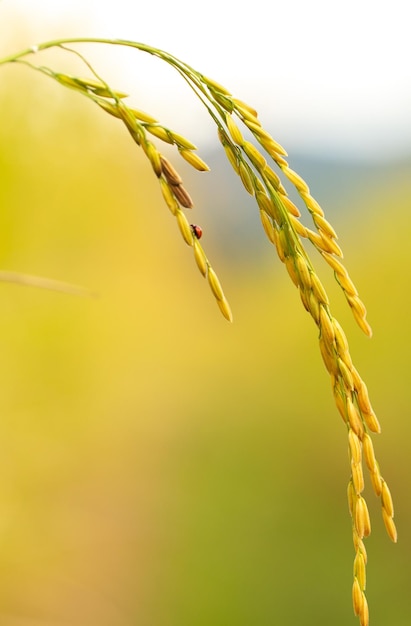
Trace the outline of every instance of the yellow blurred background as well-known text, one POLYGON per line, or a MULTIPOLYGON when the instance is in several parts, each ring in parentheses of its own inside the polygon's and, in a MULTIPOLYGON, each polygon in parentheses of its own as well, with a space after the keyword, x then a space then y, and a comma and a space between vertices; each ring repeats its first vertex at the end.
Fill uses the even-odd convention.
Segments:
MULTIPOLYGON (((44 276, 86 286, 98 297, 79 297, 1 282, 0 338, 0 626, 215 626, 356 624, 351 607, 352 558, 351 525, 345 496, 349 473, 345 428, 333 404, 329 380, 318 351, 317 332, 278 258, 260 231, 258 214, 243 191, 244 205, 233 206, 232 196, 241 184, 232 172, 194 173, 170 151, 197 206, 188 217, 204 227, 203 245, 222 282, 234 313, 234 324, 225 323, 162 198, 152 169, 119 123, 71 92, 24 68, 1 67, 0 123, 0 269, 44 276), (216 196, 231 218, 216 210, 216 196)), ((385 535, 379 505, 367 484, 373 531, 369 540, 368 595, 373 626, 408 626, 410 622, 409 591, 411 550, 409 385, 411 228, 410 203, 410 160, 361 169, 352 189, 341 178, 330 196, 331 210, 349 270, 367 306, 375 337, 370 341, 360 334, 329 272, 312 255, 335 303, 334 312, 348 333, 355 363, 367 384, 384 432, 375 443, 382 470, 395 498, 399 543, 394 547, 385 535)))

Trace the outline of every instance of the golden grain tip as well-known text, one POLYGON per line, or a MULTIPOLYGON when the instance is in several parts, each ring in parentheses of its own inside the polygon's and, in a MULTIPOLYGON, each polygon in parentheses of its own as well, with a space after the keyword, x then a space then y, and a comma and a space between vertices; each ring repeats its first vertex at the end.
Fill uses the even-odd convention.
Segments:
POLYGON ((200 243, 197 238, 194 238, 193 247, 194 251, 194 255, 197 266, 204 277, 206 277, 207 273, 207 260, 204 252, 200 243))
POLYGON ((231 309, 228 302, 224 297, 222 300, 216 299, 217 303, 224 317, 230 322, 234 321, 233 320, 231 309))
POLYGON ((359 615, 360 623, 361 626, 369 626, 369 614, 368 603, 366 597, 364 593, 362 593, 363 599, 362 607, 361 611, 359 615))
POLYGON ((364 480, 362 467, 361 463, 356 463, 352 462, 351 465, 352 479, 355 491, 357 495, 361 494, 364 489, 364 480))
POLYGON ((269 216, 265 210, 260 209, 260 218, 265 232, 268 238, 274 245, 276 244, 276 240, 274 232, 274 227, 272 222, 269 216))
POLYGON ((175 216, 176 215, 178 225, 183 238, 188 245, 193 246, 194 242, 194 236, 192 230, 188 221, 181 209, 177 209, 175 216))
POLYGON ((381 433, 381 427, 377 418, 373 410, 370 411, 372 412, 367 413, 369 412, 362 411, 362 415, 366 424, 371 431, 378 434, 381 433))
POLYGON ((387 513, 390 517, 394 517, 394 509, 392 497, 389 489, 387 484, 385 480, 382 480, 382 492, 381 494, 382 504, 387 513))
POLYGON ((241 132, 239 128, 232 118, 230 114, 226 114, 226 122, 227 128, 233 141, 237 144, 241 146, 243 145, 244 141, 244 139, 241 132))
POLYGON ((382 488, 382 479, 379 470, 378 465, 377 465, 373 468, 375 469, 370 469, 370 477, 373 489, 377 497, 381 496, 382 488))
POLYGON ((353 584, 352 593, 353 607, 355 615, 360 615, 362 611, 363 607, 364 594, 363 594, 358 580, 355 576, 353 584))
POLYGON ((170 130, 168 131, 176 145, 184 149, 191 150, 197 150, 197 149, 196 145, 180 134, 177 133, 173 131, 170 130))
POLYGON ((267 165, 266 160, 256 147, 250 142, 244 141, 242 147, 244 151, 256 168, 261 171, 265 169, 267 165))
POLYGON ((174 216, 179 207, 178 203, 167 181, 161 178, 160 180, 159 178, 161 191, 164 199, 168 207, 174 216))
POLYGON ((243 101, 239 99, 236 98, 232 98, 233 103, 236 105, 249 112, 253 117, 257 118, 258 114, 256 110, 252 107, 243 101))
POLYGON ((157 124, 158 120, 150 115, 141 110, 133 108, 130 108, 131 113, 139 120, 150 124, 157 124))
POLYGON ((357 579, 362 590, 365 590, 366 586, 366 565, 365 561, 364 556, 361 551, 362 550, 357 550, 357 552, 354 561, 354 575, 357 579))
POLYGON ((147 124, 143 125, 147 131, 151 134, 155 136, 165 142, 171 144, 173 143, 173 140, 168 131, 163 127, 159 125, 147 124))
POLYGON ((393 542, 396 543, 398 538, 397 531, 394 521, 392 517, 388 515, 388 514, 384 507, 382 510, 383 519, 386 530, 388 535, 393 542))
POLYGON ((309 194, 309 188, 307 184, 300 175, 299 175, 293 170, 288 165, 282 169, 284 174, 296 188, 300 192, 307 194, 309 194))
POLYGON ((214 90, 226 95, 230 96, 231 94, 226 88, 216 81, 203 75, 201 75, 201 79, 207 86, 212 88, 214 90))
POLYGON ((352 460, 355 465, 361 463, 362 455, 362 451, 361 444, 360 440, 358 436, 353 430, 349 429, 348 435, 349 447, 351 455, 352 460))
POLYGON ((210 169, 208 165, 196 154, 192 151, 187 149, 180 149, 179 152, 182 157, 191 165, 198 171, 209 171, 210 169))
POLYGON ((214 270, 209 266, 207 276, 210 287, 213 293, 217 300, 224 300, 224 293, 220 282, 214 270))
POLYGON ((244 187, 249 194, 253 195, 255 190, 253 185, 249 167, 248 164, 241 160, 240 160, 238 164, 238 172, 244 187))

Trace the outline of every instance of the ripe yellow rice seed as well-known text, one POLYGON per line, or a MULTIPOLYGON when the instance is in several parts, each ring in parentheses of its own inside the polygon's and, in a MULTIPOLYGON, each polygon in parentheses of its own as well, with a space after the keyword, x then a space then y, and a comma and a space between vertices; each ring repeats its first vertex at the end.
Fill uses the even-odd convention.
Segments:
POLYGON ((361 494, 364 489, 364 479, 362 467, 360 463, 355 463, 357 464, 352 463, 351 465, 352 479, 355 491, 357 495, 361 494))
POLYGON ((216 300, 221 312, 222 312, 223 316, 230 322, 234 321, 233 320, 231 309, 228 302, 224 297, 222 300, 216 300))
POLYGON ((243 122, 248 125, 248 123, 252 123, 255 127, 261 127, 261 124, 257 117, 243 106, 236 104, 235 99, 232 100, 233 107, 237 114, 241 117, 243 122))
POLYGON ((278 256, 281 262, 285 263, 286 256, 280 237, 279 233, 277 229, 276 230, 275 228, 274 233, 275 244, 278 256))
POLYGON ((335 337, 338 349, 341 354, 343 354, 349 351, 349 347, 347 338, 342 327, 338 321, 335 317, 333 320, 334 324, 335 337))
POLYGON ((144 126, 147 131, 151 134, 155 136, 165 142, 171 144, 173 143, 173 140, 168 131, 163 127, 158 125, 146 124, 144 126))
POLYGON ((365 500, 363 499, 364 519, 364 537, 368 537, 371 533, 371 526, 370 517, 368 509, 368 507, 365 500))
POLYGON ((119 118, 121 117, 117 106, 103 99, 97 101, 97 104, 104 110, 115 117, 119 118))
POLYGON ((223 144, 223 147, 225 151, 227 157, 230 163, 237 174, 239 173, 239 161, 237 155, 229 144, 223 144))
POLYGON ((325 290, 325 289, 316 273, 313 272, 311 276, 312 288, 315 295, 321 303, 328 304, 329 302, 328 296, 325 290))
POLYGON ((261 138, 267 141, 271 141, 272 139, 271 135, 263 128, 259 120, 254 117, 251 120, 251 115, 248 113, 248 117, 244 119, 244 124, 256 135, 258 139, 261 138))
POLYGON ((395 543, 397 542, 397 531, 394 520, 391 516, 390 517, 384 508, 382 510, 382 514, 384 523, 387 533, 391 540, 395 543))
POLYGON ((194 257, 197 265, 202 275, 206 278, 207 272, 207 262, 206 257, 200 243, 199 243, 198 239, 194 237, 193 243, 194 253, 194 257))
POLYGON ((181 205, 186 208, 193 208, 194 205, 192 200, 190 196, 184 187, 180 184, 181 185, 172 185, 172 190, 175 196, 181 205))
POLYGON ((239 128, 232 118, 230 114, 226 114, 226 124, 231 137, 235 144, 242 146, 244 142, 244 139, 241 132, 239 128))
POLYGON ((304 193, 309 194, 309 188, 307 184, 300 175, 299 175, 287 165, 287 167, 284 167, 282 170, 284 174, 296 188, 300 192, 304 193))
POLYGON ((382 479, 379 470, 378 465, 376 465, 373 470, 370 470, 370 478, 374 492, 378 498, 381 495, 382 491, 382 479))
POLYGON ((306 260, 301 254, 297 253, 295 257, 295 263, 297 272, 300 278, 300 283, 303 289, 310 293, 311 289, 311 274, 306 260))
POLYGON ((172 192, 170 187, 166 180, 160 178, 160 185, 162 194, 165 201, 172 214, 175 215, 179 207, 177 200, 172 192))
POLYGON ((333 344, 335 336, 334 330, 334 326, 331 318, 325 308, 321 304, 320 309, 320 322, 321 334, 330 346, 333 344))
POLYGON ((275 160, 278 158, 281 158, 281 156, 288 156, 288 155, 284 148, 270 136, 270 138, 266 139, 260 136, 258 139, 260 143, 272 158, 275 160))
POLYGON ((230 96, 231 94, 226 88, 219 83, 214 80, 203 75, 201 75, 201 80, 209 87, 223 94, 230 96))
POLYGON ((360 551, 363 555, 363 559, 364 557, 365 564, 367 564, 367 554, 365 546, 363 540, 359 538, 356 532, 355 528, 353 528, 353 541, 355 552, 360 551))
POLYGON ((311 290, 309 294, 308 302, 309 306, 308 310, 316 323, 318 325, 319 321, 320 311, 320 305, 317 299, 312 290, 311 290))
POLYGON ((338 281, 345 293, 353 297, 358 296, 358 292, 353 282, 349 276, 347 275, 338 275, 337 278, 338 281))
POLYGON ((327 235, 327 233, 320 229, 319 232, 320 236, 323 241, 323 248, 328 252, 332 253, 341 258, 343 257, 343 253, 341 249, 335 241, 327 235))
POLYGON ((313 213, 317 215, 324 216, 324 212, 318 202, 308 193, 302 193, 300 194, 305 203, 308 210, 313 213))
POLYGON ((252 107, 243 101, 239 99, 233 97, 232 100, 234 104, 244 109, 250 113, 253 117, 257 118, 258 114, 256 110, 252 107))
POLYGON ((281 200, 285 206, 288 212, 297 218, 301 216, 301 213, 296 205, 290 200, 288 196, 282 195, 281 196, 281 200))
MULTIPOLYGON (((320 347, 320 352, 322 356, 325 366, 328 372, 333 375, 336 375, 338 372, 336 361, 334 357, 329 351, 328 346, 325 341, 323 337, 320 337, 319 343, 320 347)), ((342 416, 345 422, 345 415, 345 407, 342 416)), ((338 405, 337 403, 337 408, 341 408, 338 405)))
MULTIPOLYGON (((334 385, 333 388, 333 392, 335 403, 340 414, 342 418, 345 423, 347 422, 347 415, 346 406, 343 397, 339 388, 338 385, 334 385)), ((321 347, 321 340, 320 342, 320 349, 321 347)))
POLYGON ((275 245, 276 241, 274 233, 274 228, 271 220, 267 213, 263 210, 260 209, 260 218, 265 232, 269 240, 275 245))
POLYGON ((364 432, 364 428, 362 424, 361 419, 356 408, 348 394, 346 397, 346 407, 348 420, 351 428, 357 434, 360 439, 362 439, 364 432))
POLYGON ((144 144, 143 142, 143 148, 145 145, 145 151, 149 159, 155 173, 159 177, 161 176, 162 170, 161 155, 152 143, 148 141, 144 144))
POLYGON ((359 582, 355 576, 352 591, 352 597, 354 613, 357 616, 361 614, 363 610, 363 605, 365 597, 361 589, 359 582))
POLYGON ((347 271, 342 263, 331 254, 326 251, 325 250, 322 254, 322 255, 324 259, 339 276, 341 275, 348 276, 348 275, 347 271))
POLYGON ((382 492, 381 494, 382 504, 387 513, 390 517, 394 517, 394 509, 392 497, 386 481, 382 479, 382 492))
POLYGON ((207 276, 210 287, 213 293, 217 300, 224 300, 224 295, 223 290, 219 280, 214 270, 209 266, 207 276))
POLYGON ((208 165, 195 153, 191 150, 184 149, 180 149, 179 152, 182 157, 191 165, 198 171, 209 171, 210 169, 208 165))
POLYGON ((268 180, 275 190, 277 190, 280 188, 281 182, 280 178, 278 176, 271 168, 267 166, 264 171, 264 175, 268 180))
POLYGON ((351 457, 354 464, 358 464, 361 463, 362 456, 361 447, 361 443, 356 433, 355 434, 350 428, 348 434, 349 448, 351 453, 351 457))
POLYGON ((367 336, 371 338, 372 336, 372 329, 371 327, 365 318, 359 314, 358 313, 355 309, 352 309, 352 312, 357 324, 365 334, 367 336))
POLYGON ((284 253, 285 258, 286 257, 290 256, 290 248, 287 235, 285 228, 281 227, 279 231, 279 242, 282 249, 284 253))
POLYGON ((361 496, 357 496, 354 502, 354 524, 357 534, 361 540, 365 535, 365 515, 366 517, 365 508, 365 499, 361 496))
POLYGON ((318 214, 313 215, 314 222, 317 228, 322 230, 330 237, 336 239, 338 239, 337 235, 334 229, 328 221, 322 216, 318 214))
POLYGON ((311 230, 312 229, 307 228, 307 237, 309 240, 317 249, 321 251, 321 253, 326 252, 324 248, 324 242, 320 235, 311 230))
POLYGON ((166 157, 161 156, 161 160, 162 170, 168 182, 173 185, 178 185, 183 183, 182 179, 174 167, 166 157))
POLYGON ((356 386, 358 402, 360 408, 363 412, 368 413, 372 413, 372 407, 369 399, 368 390, 366 385, 360 378, 360 384, 357 384, 357 381, 354 381, 356 386))
POLYGON ((179 228, 182 235, 185 241, 188 245, 193 246, 194 237, 189 223, 184 213, 179 208, 176 212, 176 217, 179 228))
POLYGON ((197 150, 197 146, 188 140, 188 139, 181 135, 173 131, 169 130, 168 132, 173 140, 173 142, 183 149, 192 150, 197 150))
POLYGON ((270 215, 272 217, 274 217, 273 205, 272 201, 264 191, 257 190, 256 193, 256 200, 260 210, 264 211, 270 215))
POLYGON ((350 371, 344 361, 343 361, 339 356, 337 360, 340 373, 344 382, 345 388, 349 390, 349 391, 353 391, 354 389, 354 384, 352 375, 350 371))
POLYGON ((358 580, 361 589, 365 591, 366 585, 366 565, 364 557, 361 551, 357 549, 356 555, 354 561, 354 575, 358 580))
POLYGON ((239 174, 244 187, 249 194, 254 195, 254 188, 253 184, 249 166, 241 160, 239 162, 239 174))
POLYGON ((360 626, 369 626, 369 612, 368 603, 365 595, 362 591, 362 607, 359 616, 360 622, 360 626))
POLYGON ((363 445, 364 458, 367 466, 369 470, 373 471, 377 465, 372 440, 369 434, 365 433, 362 441, 363 445))
POLYGON ((370 413, 362 411, 362 415, 365 422, 368 428, 373 432, 378 434, 381 433, 381 427, 377 418, 373 410, 370 413))
POLYGON ((290 215, 290 224, 291 222, 293 228, 297 234, 301 237, 302 237, 306 238, 307 234, 307 230, 305 226, 299 221, 299 219, 292 215, 290 215))
POLYGON ((140 110, 133 108, 129 109, 133 115, 139 120, 150 124, 157 124, 158 122, 159 121, 150 115, 140 110))
POLYGON ((253 164, 259 171, 263 171, 267 165, 266 160, 256 147, 250 142, 244 141, 242 148, 253 164))
POLYGON ((297 288, 299 285, 299 278, 295 267, 294 260, 291 256, 287 256, 284 262, 287 270, 292 281, 295 285, 297 288))

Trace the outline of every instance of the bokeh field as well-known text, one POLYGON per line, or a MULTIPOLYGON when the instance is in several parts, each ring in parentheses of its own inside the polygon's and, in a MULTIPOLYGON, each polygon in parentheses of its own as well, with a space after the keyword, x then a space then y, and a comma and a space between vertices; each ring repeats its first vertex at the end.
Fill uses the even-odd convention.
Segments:
MULTIPOLYGON (((0 100, 0 269, 48 277, 87 287, 94 295, 80 297, 6 283, 0 283, 0 626, 342 626, 357 624, 351 605, 353 547, 346 495, 349 470, 345 427, 333 403, 330 384, 318 350, 317 331, 274 251, 260 230, 257 210, 254 217, 258 235, 250 240, 242 226, 244 210, 253 222, 247 195, 230 228, 208 200, 207 189, 196 195, 196 176, 208 177, 211 192, 226 195, 240 182, 229 169, 224 188, 217 172, 197 174, 170 152, 198 206, 188 216, 204 227, 203 243, 233 309, 234 324, 226 323, 161 197, 152 169, 119 123, 76 95, 18 67, 3 67, 0 100), (236 243, 237 254, 231 255, 231 240, 236 243)), ((344 191, 348 200, 340 207, 337 186, 332 220, 339 234, 347 266, 367 306, 375 337, 370 341, 358 330, 330 272, 312 254, 350 341, 354 361, 367 384, 384 432, 375 439, 376 451, 395 500, 399 542, 395 547, 385 535, 379 506, 368 484, 366 494, 372 517, 372 534, 366 543, 369 555, 367 592, 373 626, 410 626, 411 614, 409 599, 411 546, 410 459, 411 176, 408 162, 344 191)))

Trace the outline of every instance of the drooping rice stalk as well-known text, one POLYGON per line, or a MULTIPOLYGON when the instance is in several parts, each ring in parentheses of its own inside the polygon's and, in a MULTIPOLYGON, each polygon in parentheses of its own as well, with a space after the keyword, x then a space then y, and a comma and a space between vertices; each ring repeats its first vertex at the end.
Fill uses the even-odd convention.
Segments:
POLYGON ((313 319, 318 329, 320 351, 330 378, 335 403, 347 430, 351 475, 348 485, 348 499, 355 553, 352 595, 354 611, 362 626, 369 626, 368 604, 365 596, 367 555, 363 539, 371 533, 370 517, 364 496, 364 467, 368 470, 375 494, 381 499, 383 520, 389 536, 395 543, 397 539, 392 498, 388 487, 380 472, 370 433, 380 433, 380 426, 369 399, 367 388, 351 359, 347 338, 341 326, 332 313, 328 296, 316 272, 305 245, 308 240, 332 270, 360 327, 366 335, 371 336, 371 329, 366 319, 366 308, 360 299, 356 288, 341 260, 343 255, 337 241, 337 234, 318 203, 311 195, 307 183, 288 164, 286 151, 263 127, 254 108, 233 96, 226 88, 167 53, 142 43, 120 40, 98 39, 67 39, 47 42, 0 60, 0 65, 10 62, 23 63, 83 95, 123 123, 134 141, 146 155, 158 180, 164 201, 175 219, 183 239, 193 250, 196 263, 201 273, 206 279, 224 317, 231 322, 232 316, 220 282, 209 262, 199 241, 199 227, 190 224, 184 210, 193 208, 194 203, 174 165, 163 155, 154 142, 158 140, 174 146, 180 156, 198 171, 207 171, 209 166, 196 154, 196 147, 186 138, 163 125, 147 113, 127 106, 124 93, 111 88, 79 51, 66 47, 77 43, 90 43, 126 46, 154 55, 169 64, 181 75, 204 105, 216 124, 218 137, 228 159, 246 191, 254 196, 264 231, 297 288, 304 307, 313 319), (89 78, 70 76, 33 63, 30 59, 44 50, 56 47, 79 56, 91 74, 89 78), (300 210, 289 198, 281 179, 281 175, 295 187, 312 220, 313 229, 302 224, 300 210), (244 137, 244 131, 253 137, 253 143, 244 137))

